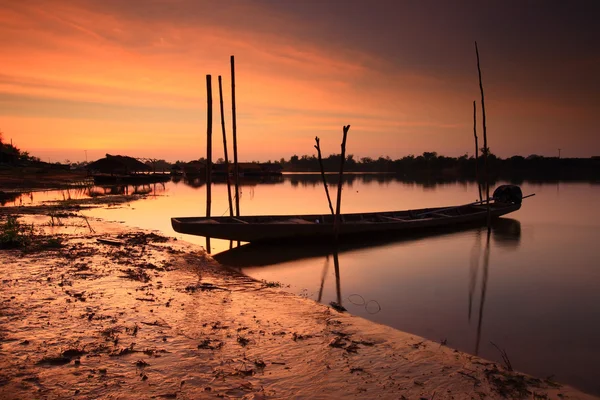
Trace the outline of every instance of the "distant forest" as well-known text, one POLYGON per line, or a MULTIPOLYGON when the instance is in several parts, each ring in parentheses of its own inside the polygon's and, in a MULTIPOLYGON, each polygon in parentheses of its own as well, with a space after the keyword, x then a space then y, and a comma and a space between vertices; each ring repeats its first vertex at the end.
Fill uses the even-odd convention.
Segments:
MULTIPOLYGON (((410 155, 394 160, 389 157, 380 157, 376 159, 368 157, 357 158, 353 155, 347 155, 343 171, 350 172, 373 172, 394 173, 400 178, 420 180, 475 179, 477 170, 480 180, 484 180, 484 159, 480 156, 477 164, 473 156, 448 157, 440 155, 436 152, 425 152, 419 156, 410 155)), ((490 153, 488 160, 489 179, 493 181, 503 179, 515 181, 524 180, 585 180, 600 183, 600 156, 588 158, 565 158, 531 155, 527 157, 515 156, 504 159, 490 153)), ((0 166, 12 166, 35 165, 57 168, 85 169, 86 162, 71 163, 68 159, 63 163, 46 163, 11 144, 3 143, 2 131, 0 134, 0 166)), ((320 172, 320 167, 317 155, 293 155, 287 160, 282 158, 278 161, 269 161, 265 164, 279 164, 284 172, 320 172)), ((141 159, 156 171, 169 171, 172 167, 185 164, 182 160, 172 163, 160 159, 141 159)), ((325 172, 339 172, 341 154, 332 154, 322 159, 325 172)), ((223 159, 217 159, 216 164, 223 163, 223 159)), ((199 161, 206 162, 202 157, 199 161)))
MULTIPOLYGON (((380 157, 376 159, 368 157, 357 158, 353 155, 347 155, 344 165, 344 172, 393 173, 408 179, 426 180, 465 179, 474 180, 478 171, 480 180, 484 180, 484 160, 480 154, 477 164, 473 156, 448 157, 440 155, 436 152, 425 152, 419 156, 410 155, 394 160, 389 157, 380 157)), ((489 177, 491 180, 506 179, 516 181, 525 179, 534 180, 554 180, 559 179, 600 181, 600 157, 584 158, 570 158, 544 157, 539 155, 521 156, 514 156, 504 159, 490 153, 488 160, 489 177)), ((280 164, 283 172, 320 172, 319 160, 316 155, 293 155, 287 160, 282 158, 278 161, 268 161, 267 163, 280 164)), ((322 159, 325 172, 339 172, 341 154, 332 154, 322 159)), ((217 159, 216 164, 224 163, 223 159, 217 159)), ((200 161, 206 161, 202 157, 200 161)))
MULTIPOLYGON (((483 180, 484 158, 480 156, 477 164, 474 157, 468 157, 464 155, 458 158, 439 155, 435 152, 425 152, 418 156, 410 155, 394 160, 388 157, 381 157, 374 159, 367 157, 357 159, 352 155, 347 155, 344 166, 344 170, 350 172, 385 172, 398 174, 407 178, 426 179, 457 178, 476 179, 476 169, 483 180)), ((600 157, 585 158, 569 158, 547 157, 536 155, 531 155, 527 157, 518 156, 502 159, 490 153, 488 160, 489 175, 491 179, 588 179, 596 180, 600 178, 600 157)), ((294 155, 288 160, 283 159, 279 161, 285 171, 291 172, 320 171, 319 161, 315 155, 309 156, 305 155, 301 156, 294 155)), ((325 172, 339 172, 341 155, 333 154, 323 159, 323 164, 325 172)))

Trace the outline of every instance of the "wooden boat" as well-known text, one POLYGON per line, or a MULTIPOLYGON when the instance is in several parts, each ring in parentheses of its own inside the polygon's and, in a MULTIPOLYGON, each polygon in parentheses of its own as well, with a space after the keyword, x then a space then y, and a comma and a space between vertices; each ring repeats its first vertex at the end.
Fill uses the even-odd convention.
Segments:
MULTIPOLYGON (((303 241, 326 240, 333 238, 333 227, 334 219, 331 214, 325 215, 281 215, 233 217, 179 217, 170 219, 175 232, 220 239, 251 242, 303 241)), ((487 222, 487 207, 479 202, 459 206, 431 208, 400 211, 342 214, 339 229, 340 238, 394 234, 406 232, 411 233, 431 229, 465 224, 482 223, 487 222)), ((493 219, 521 209, 521 197, 491 201, 490 214, 493 219)))

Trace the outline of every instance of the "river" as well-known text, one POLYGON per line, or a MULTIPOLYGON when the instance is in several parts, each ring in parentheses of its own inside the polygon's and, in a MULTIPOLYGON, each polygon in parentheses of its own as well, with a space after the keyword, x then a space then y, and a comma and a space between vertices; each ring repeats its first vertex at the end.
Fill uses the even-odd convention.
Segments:
MULTIPOLYGON (((513 367, 520 371, 570 384, 585 391, 600 395, 597 360, 600 356, 600 249, 598 245, 600 234, 600 185, 586 182, 524 183, 520 184, 524 194, 536 194, 524 201, 522 208, 495 225, 489 238, 484 227, 449 233, 384 242, 366 242, 358 246, 340 248, 337 269, 332 250, 325 247, 272 246, 260 247, 246 246, 227 253, 230 242, 211 239, 211 251, 220 260, 257 279, 273 282, 284 290, 325 303, 338 302, 352 314, 436 341, 466 352, 502 362, 501 350, 505 351, 513 367)), ((342 212, 382 211, 462 204, 474 201, 478 198, 476 183, 468 182, 430 183, 405 182, 390 175, 351 175, 344 181, 342 212)), ((180 182, 127 188, 127 192, 148 192, 146 199, 117 206, 88 210, 84 214, 155 231, 206 246, 206 238, 179 235, 170 228, 171 216, 204 216, 206 187, 202 182, 188 183, 180 182)), ((240 199, 242 215, 325 213, 329 210, 319 175, 290 174, 271 182, 243 182, 240 199)), ((17 199, 14 204, 38 204, 45 201, 89 196, 89 189, 32 193, 17 199)), ((212 216, 227 215, 229 211, 225 183, 213 185, 212 216)), ((114 189, 94 188, 93 192, 99 196, 114 189)), ((331 185, 330 190, 334 199, 337 185, 331 185)))

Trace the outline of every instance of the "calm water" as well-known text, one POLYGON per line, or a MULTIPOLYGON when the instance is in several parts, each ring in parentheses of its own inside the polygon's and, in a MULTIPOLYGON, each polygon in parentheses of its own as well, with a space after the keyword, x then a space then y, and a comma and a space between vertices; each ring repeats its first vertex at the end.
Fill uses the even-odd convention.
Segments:
MULTIPOLYGON (((598 238, 600 234, 600 184, 562 183, 521 184, 524 194, 536 193, 535 197, 525 200, 522 209, 495 226, 488 244, 484 228, 384 243, 363 243, 355 247, 342 246, 339 251, 339 266, 336 270, 331 249, 323 247, 268 247, 244 246, 216 257, 255 278, 281 282, 286 290, 326 303, 338 301, 353 314, 437 341, 446 340, 448 346, 498 361, 502 358, 491 342, 506 351, 514 368, 544 378, 550 376, 588 392, 600 394, 600 369, 596 363, 600 353, 600 275, 598 238)), ((390 176, 352 176, 343 186, 343 212, 380 211, 469 203, 477 198, 476 185, 463 183, 424 185, 398 181, 390 176)), ((205 238, 180 235, 172 231, 169 219, 174 216, 202 216, 205 211, 205 186, 171 182, 137 188, 152 193, 147 199, 116 207, 86 211, 88 215, 124 222, 128 225, 161 231, 165 234, 205 245, 205 238)), ((319 176, 306 177, 291 175, 277 182, 247 183, 242 186, 241 209, 243 215, 325 213, 329 209, 319 176)), ((29 204, 60 198, 87 196, 83 191, 33 193, 15 201, 29 204)), ((228 211, 225 183, 213 185, 212 215, 225 215, 228 211)), ((211 240, 211 252, 219 253, 229 249, 229 242, 211 240)))

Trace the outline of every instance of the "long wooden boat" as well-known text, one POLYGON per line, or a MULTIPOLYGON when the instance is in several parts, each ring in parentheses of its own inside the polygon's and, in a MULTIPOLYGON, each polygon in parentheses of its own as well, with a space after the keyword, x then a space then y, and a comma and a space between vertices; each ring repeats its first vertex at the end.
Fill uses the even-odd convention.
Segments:
MULTIPOLYGON (((226 217, 177 217, 171 219, 172 227, 176 232, 213 238, 249 242, 308 241, 332 239, 334 218, 330 215, 314 215, 285 215, 226 217)), ((487 222, 487 207, 481 204, 467 204, 462 206, 430 208, 400 211, 342 214, 339 229, 340 238, 419 232, 430 229, 467 224, 487 222)), ((519 198, 518 201, 501 202, 497 201, 491 202, 491 218, 497 218, 520 209, 521 203, 519 198)))

